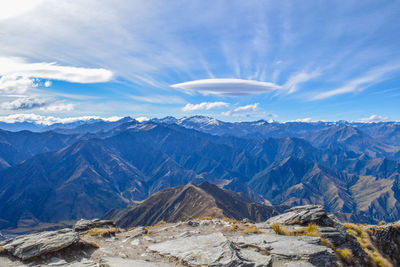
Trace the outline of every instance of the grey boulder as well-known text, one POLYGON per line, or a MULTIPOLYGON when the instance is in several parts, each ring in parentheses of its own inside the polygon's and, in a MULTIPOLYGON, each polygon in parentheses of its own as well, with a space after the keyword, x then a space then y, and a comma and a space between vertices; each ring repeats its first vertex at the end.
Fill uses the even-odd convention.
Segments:
POLYGON ((116 227, 115 223, 111 220, 102 220, 98 219, 88 220, 82 219, 78 221, 77 221, 73 228, 74 231, 78 232, 82 232, 87 231, 93 228, 111 228, 116 227))
POLYGON ((304 206, 300 206, 292 208, 288 210, 284 213, 271 218, 267 221, 271 224, 276 222, 281 224, 288 225, 301 225, 316 224, 320 226, 327 226, 332 227, 336 225, 335 221, 329 217, 323 207, 319 205, 306 205, 304 206))
POLYGON ((1 242, 0 245, 9 253, 18 258, 23 260, 27 260, 41 255, 53 252, 58 251, 78 242, 80 239, 79 234, 75 232, 70 229, 63 229, 56 231, 51 231, 34 234, 25 235, 21 236, 1 242))

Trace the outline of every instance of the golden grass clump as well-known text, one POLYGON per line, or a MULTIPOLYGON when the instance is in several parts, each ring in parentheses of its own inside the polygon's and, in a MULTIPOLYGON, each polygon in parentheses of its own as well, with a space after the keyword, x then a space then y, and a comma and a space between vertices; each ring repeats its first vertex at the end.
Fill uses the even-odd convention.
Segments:
POLYGON ((163 226, 168 224, 168 223, 162 220, 158 222, 153 225, 149 226, 146 226, 145 228, 146 234, 150 234, 151 232, 150 230, 155 228, 163 226))
POLYGON ((6 252, 5 251, 4 247, 0 246, 0 253, 6 252))
POLYGON ((226 227, 222 230, 227 231, 236 231, 240 229, 240 228, 239 224, 236 223, 231 226, 226 227))
POLYGON ((343 248, 345 249, 336 249, 337 254, 339 255, 341 259, 345 261, 347 263, 351 263, 354 257, 354 256, 351 250, 347 248, 343 248))
POLYGON ((384 221, 380 221, 378 224, 378 226, 381 226, 386 224, 386 222, 384 221))
POLYGON ((119 228, 92 228, 94 229, 90 229, 87 234, 90 236, 99 236, 106 237, 115 235, 116 233, 120 233, 123 231, 119 228))
POLYGON ((288 236, 293 235, 293 232, 292 232, 281 225, 280 223, 276 222, 272 224, 272 228, 275 232, 276 233, 280 235, 284 235, 288 236))
POLYGON ((376 266, 383 267, 391 267, 393 266, 387 259, 382 256, 372 243, 368 233, 369 230, 365 226, 358 224, 345 223, 344 225, 347 229, 347 232, 351 235, 355 237, 361 246, 364 251, 368 256, 370 260, 374 262, 376 266))
POLYGON ((255 225, 251 225, 241 231, 244 233, 247 234, 255 234, 264 233, 255 225))
POLYGON ((308 236, 312 236, 316 237, 320 236, 319 228, 318 225, 313 224, 309 224, 306 228, 302 229, 290 230, 286 228, 280 224, 276 222, 272 224, 272 228, 276 233, 280 235, 293 236, 301 236, 305 235, 308 236))
POLYGON ((310 224, 302 231, 304 231, 304 235, 318 237, 316 236, 320 236, 320 233, 318 225, 314 224, 310 224))

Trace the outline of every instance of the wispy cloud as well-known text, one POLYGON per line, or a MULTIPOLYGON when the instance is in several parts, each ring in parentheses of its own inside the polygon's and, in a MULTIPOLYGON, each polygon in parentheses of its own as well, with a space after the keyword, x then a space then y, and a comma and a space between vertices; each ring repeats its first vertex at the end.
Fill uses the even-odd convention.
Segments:
POLYGON ((185 105, 182 109, 182 111, 186 112, 187 111, 207 110, 209 110, 224 107, 229 107, 229 103, 223 102, 203 102, 199 104, 193 104, 189 103, 185 105))
POLYGON ((275 84, 267 82, 263 82, 251 80, 233 79, 206 79, 202 80, 198 80, 192 81, 171 85, 171 87, 178 89, 183 89, 184 92, 198 92, 204 95, 226 95, 235 96, 246 95, 259 94, 269 92, 280 89, 281 87, 275 84))
POLYGON ((389 66, 384 66, 378 67, 368 72, 364 75, 349 81, 343 86, 339 88, 315 94, 311 99, 314 100, 319 100, 343 94, 355 92, 360 92, 369 87, 386 79, 389 75, 395 71, 400 69, 400 65, 391 65, 389 66))
POLYGON ((240 106, 238 107, 225 112, 222 112, 221 115, 226 116, 230 116, 234 115, 238 113, 245 112, 251 112, 256 111, 259 107, 259 103, 255 103, 253 104, 246 105, 244 106, 240 106))
POLYGON ((317 77, 321 74, 320 71, 316 71, 318 70, 311 72, 300 72, 295 74, 291 76, 288 80, 282 87, 288 90, 288 93, 293 93, 298 90, 299 85, 303 83, 307 82, 317 77))
POLYGON ((180 104, 185 102, 186 101, 182 98, 178 96, 174 96, 170 95, 171 96, 165 95, 154 95, 138 96, 130 95, 129 97, 135 101, 144 102, 156 104, 180 104))
POLYGON ((359 121, 366 123, 380 122, 385 121, 389 121, 389 118, 385 116, 382 116, 374 114, 375 115, 371 115, 371 116, 359 119, 359 121))

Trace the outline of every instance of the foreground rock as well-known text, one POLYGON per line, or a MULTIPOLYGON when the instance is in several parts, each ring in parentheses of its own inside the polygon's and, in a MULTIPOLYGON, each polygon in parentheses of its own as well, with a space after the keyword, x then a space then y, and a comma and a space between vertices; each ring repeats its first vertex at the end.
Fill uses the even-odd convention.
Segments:
POLYGON ((27 260, 45 254, 58 251, 78 242, 80 238, 78 234, 73 231, 69 229, 64 229, 56 231, 45 232, 34 234, 26 235, 4 241, 0 244, 4 249, 6 251, 16 257, 23 260, 27 260))
POLYGON ((272 267, 295 266, 316 266, 320 267, 339 266, 399 266, 400 245, 400 223, 396 223, 377 226, 342 224, 318 206, 302 206, 290 210, 265 222, 253 224, 247 220, 238 221, 230 219, 199 219, 183 222, 167 223, 163 222, 149 227, 137 227, 121 232, 111 228, 112 224, 98 224, 85 221, 80 221, 82 231, 78 232, 68 229, 18 237, 1 243, 8 255, 0 254, 0 267, 16 267, 25 264, 32 266, 60 266, 69 267, 92 266, 118 267, 131 266, 147 267, 154 266, 164 267, 175 266, 181 267, 188 266, 267 266, 272 267), (101 226, 95 231, 87 231, 88 227, 101 226), (93 244, 90 250, 81 244, 93 244), (107 231, 115 233, 107 236, 107 231), (277 231, 276 225, 283 228, 277 231), (314 232, 307 231, 314 228, 314 232))
POLYGON ((277 222, 286 225, 302 225, 315 224, 321 226, 329 226, 331 227, 335 225, 335 222, 327 214, 323 207, 319 205, 306 205, 304 206, 294 207, 286 211, 284 214, 278 215, 268 220, 271 223, 277 222))
POLYGON ((81 219, 74 225, 73 230, 77 232, 82 232, 87 231, 93 228, 112 228, 116 226, 112 220, 103 220, 97 219, 89 220, 81 219))

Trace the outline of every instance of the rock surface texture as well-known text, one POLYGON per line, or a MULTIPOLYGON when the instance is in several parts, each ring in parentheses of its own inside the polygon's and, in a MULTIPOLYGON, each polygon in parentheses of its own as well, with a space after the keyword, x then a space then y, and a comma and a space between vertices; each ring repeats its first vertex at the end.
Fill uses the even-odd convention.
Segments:
POLYGON ((89 230, 93 228, 112 228, 116 226, 112 220, 103 220, 97 219, 89 220, 81 219, 74 225, 73 230, 77 232, 83 232, 89 230))
POLYGON ((168 223, 163 222, 147 227, 136 227, 119 232, 109 224, 104 228, 99 228, 94 231, 86 231, 94 225, 86 221, 77 222, 77 226, 86 229, 79 232, 67 229, 23 236, 0 243, 0 267, 35 266, 66 266, 70 267, 89 266, 115 267, 134 266, 144 267, 193 266, 250 266, 267 267, 314 266, 324 267, 335 266, 399 266, 399 252, 400 236, 398 223, 375 226, 342 224, 318 206, 302 206, 288 211, 265 222, 254 224, 246 220, 207 218, 182 222, 168 223), (378 255, 383 257, 383 265, 379 263, 378 255), (103 235, 108 231, 112 231, 115 235, 103 235), (310 223, 316 232, 310 232, 310 223), (281 232, 276 229, 276 225, 281 226, 281 232), (81 244, 91 244, 90 249, 81 244))
POLYGON ((73 244, 78 242, 80 239, 79 235, 70 229, 64 229, 56 231, 45 232, 34 234, 26 235, 4 241, 0 244, 4 249, 6 251, 19 259, 26 260, 63 249, 73 244))

